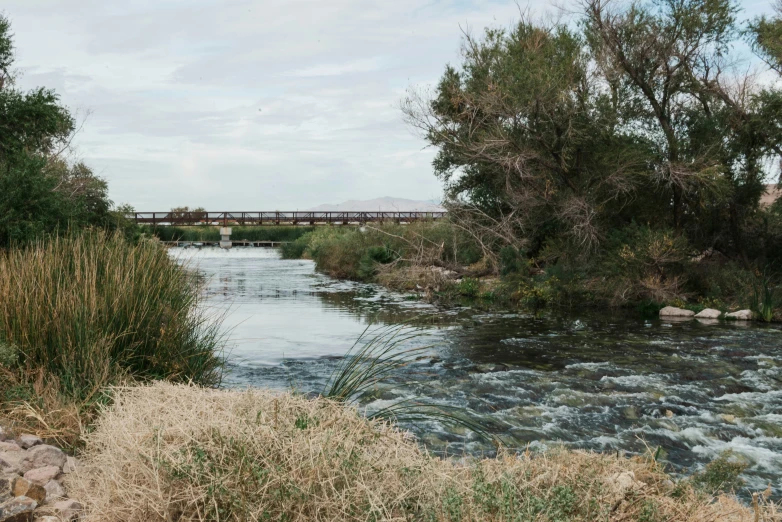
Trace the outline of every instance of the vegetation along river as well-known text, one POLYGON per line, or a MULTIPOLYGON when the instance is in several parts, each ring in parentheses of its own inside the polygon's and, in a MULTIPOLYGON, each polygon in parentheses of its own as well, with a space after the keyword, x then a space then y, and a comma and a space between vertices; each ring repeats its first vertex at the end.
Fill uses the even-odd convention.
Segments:
MULTIPOLYGON (((317 273, 309 260, 281 260, 276 250, 259 248, 215 249, 175 249, 170 254, 202 272, 206 278, 206 303, 219 311, 228 310, 225 325, 232 330, 227 386, 259 386, 310 392, 320 390, 367 324, 392 325, 415 319, 424 325, 422 334, 409 342, 409 346, 430 346, 425 356, 361 401, 366 408, 377 409, 401 399, 412 398, 468 408, 485 417, 491 430, 503 436, 507 445, 536 449, 555 444, 601 451, 641 452, 661 447, 660 455, 676 473, 696 470, 727 450, 750 465, 744 475, 750 489, 761 490, 771 484, 778 499, 782 488, 782 329, 777 325, 692 321, 674 323, 623 315, 605 309, 579 315, 512 313, 488 313, 468 308, 442 309, 375 286, 335 280, 317 273)), ((462 429, 426 422, 408 426, 431 450, 451 454, 492 452, 492 447, 462 429)))

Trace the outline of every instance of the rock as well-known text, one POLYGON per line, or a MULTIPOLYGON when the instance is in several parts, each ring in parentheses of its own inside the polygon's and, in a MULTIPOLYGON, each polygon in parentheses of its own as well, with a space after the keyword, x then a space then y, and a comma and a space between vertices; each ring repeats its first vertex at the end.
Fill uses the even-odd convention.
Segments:
POLYGON ((18 474, 18 467, 10 462, 4 459, 0 458, 0 473, 13 474, 18 474))
POLYGON ((32 469, 48 466, 56 466, 61 469, 67 461, 67 457, 64 452, 57 448, 49 445, 38 445, 28 450, 26 455, 19 461, 19 468, 24 473, 32 469))
POLYGON ((13 497, 13 483, 16 477, 14 476, 7 475, 0 477, 0 502, 3 502, 13 497))
POLYGON ((80 465, 79 461, 75 457, 67 456, 66 462, 63 468, 63 472, 67 474, 72 473, 76 471, 80 465))
POLYGON ((719 310, 708 308, 706 308, 694 316, 695 318, 710 319, 715 319, 719 318, 722 314, 719 310))
POLYGON ((750 310, 746 309, 730 313, 726 313, 725 316, 726 319, 743 320, 749 321, 753 319, 754 313, 750 310))
POLYGON ((22 496, 31 498, 41 504, 46 498, 46 492, 43 486, 32 482, 22 477, 18 477, 13 481, 12 493, 14 497, 22 497, 22 496))
POLYGON ((0 452, 18 452, 23 450, 16 442, 12 441, 5 442, 0 442, 0 452))
POLYGON ((637 480, 634 471, 617 472, 609 478, 609 484, 614 491, 623 496, 627 490, 634 489, 639 489, 645 487, 646 484, 637 480))
POLYGON ((32 482, 44 485, 48 482, 56 477, 60 474, 61 470, 58 466, 44 466, 46 467, 36 468, 29 471, 24 474, 24 478, 32 482))
POLYGON ((49 480, 44 487, 46 494, 46 498, 47 502, 50 502, 64 499, 66 495, 65 489, 59 481, 55 480, 49 480))
POLYGON ((78 518, 84 507, 78 502, 70 499, 57 502, 52 506, 63 522, 69 522, 78 518))
POLYGON ((18 438, 19 444, 23 449, 28 449, 38 445, 44 444, 43 443, 42 439, 34 435, 28 434, 23 434, 18 438))
POLYGON ((9 432, 6 428, 0 426, 0 441, 5 441, 9 439, 10 438, 12 438, 9 432))
POLYGON ((14 498, 0 504, 0 522, 33 522, 33 512, 38 504, 34 499, 22 496, 23 497, 14 498))
POLYGON ((691 317, 695 315, 693 311, 675 307, 670 306, 666 306, 660 310, 659 315, 661 317, 691 317))

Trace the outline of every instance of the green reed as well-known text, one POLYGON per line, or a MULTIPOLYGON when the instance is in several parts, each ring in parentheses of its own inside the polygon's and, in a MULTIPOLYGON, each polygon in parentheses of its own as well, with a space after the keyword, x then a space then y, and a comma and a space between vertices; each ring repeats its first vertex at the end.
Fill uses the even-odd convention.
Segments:
POLYGON ((220 319, 199 306, 199 288, 194 274, 173 262, 159 245, 149 241, 131 244, 120 236, 99 232, 86 232, 35 244, 29 247, 0 253, 0 341, 18 351, 17 369, 21 375, 46 374, 55 378, 63 395, 84 401, 104 386, 130 380, 164 380, 214 385, 220 384, 223 365, 220 319))

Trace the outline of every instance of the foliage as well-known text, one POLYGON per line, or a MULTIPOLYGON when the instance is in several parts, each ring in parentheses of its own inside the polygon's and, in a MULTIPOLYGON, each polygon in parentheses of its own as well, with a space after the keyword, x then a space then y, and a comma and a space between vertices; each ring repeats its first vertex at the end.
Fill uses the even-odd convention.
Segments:
POLYGON ((384 224, 366 227, 362 230, 346 227, 316 227, 313 231, 302 236, 293 243, 283 247, 283 257, 292 258, 308 257, 314 260, 318 269, 332 276, 365 281, 372 281, 381 265, 392 265, 396 267, 423 266, 449 267, 475 263, 481 259, 480 247, 464 232, 446 221, 423 221, 406 225, 384 224))
POLYGON ((98 399, 103 387, 131 380, 165 380, 213 385, 220 382, 222 365, 219 322, 199 306, 199 288, 195 276, 171 260, 163 248, 148 240, 131 245, 119 233, 85 232, 34 244, 24 249, 13 249, 0 255, 0 339, 18 350, 19 371, 5 385, 34 384, 40 379, 47 384, 47 391, 75 404, 89 404, 98 399))
POLYGON ((12 71, 14 50, 9 20, 0 14, 0 248, 32 241, 49 234, 92 225, 108 227, 115 223, 110 217, 111 202, 108 198, 106 182, 97 176, 85 165, 79 162, 71 164, 63 159, 76 129, 73 116, 60 102, 58 95, 52 90, 39 88, 24 92, 16 88, 12 71))
MULTIPOLYGON (((488 268, 512 279, 556 266, 581 278, 587 290, 614 303, 683 301, 713 290, 703 274, 716 269, 709 265, 735 263, 743 274, 782 259, 782 220, 779 205, 763 209, 758 202, 782 155, 782 92, 776 82, 757 83, 749 73, 733 65, 740 62, 738 41, 744 36, 771 67, 779 71, 780 11, 741 27, 736 17, 740 6, 733 0, 667 0, 624 3, 589 0, 583 2, 580 23, 538 22, 526 16, 509 30, 490 28, 482 35, 465 34, 460 64, 447 66, 434 92, 411 90, 401 105, 408 124, 438 151, 432 167, 445 185, 451 222, 475 241, 488 268)), ((736 302, 741 292, 733 288, 713 296, 736 302)), ((540 280, 524 282, 532 295, 540 280)))
POLYGON ((721 492, 734 492, 742 486, 744 482, 740 477, 741 473, 748 467, 746 463, 736 460, 736 458, 728 452, 723 454, 708 464, 703 470, 692 475, 690 480, 696 488, 700 489, 711 495, 717 494, 721 492))

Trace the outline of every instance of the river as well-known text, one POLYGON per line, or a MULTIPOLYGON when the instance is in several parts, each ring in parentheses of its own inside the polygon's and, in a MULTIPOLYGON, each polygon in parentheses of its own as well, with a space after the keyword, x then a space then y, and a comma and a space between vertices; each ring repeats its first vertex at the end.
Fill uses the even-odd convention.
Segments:
MULTIPOLYGON (((554 444, 600 451, 639 453, 655 448, 673 473, 686 473, 699 469, 727 450, 748 464, 744 477, 750 490, 764 490, 770 483, 778 500, 782 491, 782 329, 777 325, 718 322, 645 320, 604 309, 588 314, 484 312, 467 307, 443 309, 370 285, 335 280, 316 272, 310 260, 281 260, 276 250, 260 248, 213 249, 176 248, 170 254, 206 276, 205 305, 224 315, 231 341, 226 386, 258 386, 318 393, 367 325, 393 325, 413 320, 424 326, 408 346, 427 346, 425 355, 362 401, 362 408, 377 409, 401 399, 425 399, 435 403, 469 408, 508 444, 518 448, 541 449, 554 444)), ((467 453, 491 454, 493 447, 463 429, 431 421, 408 426, 431 451, 456 455, 467 453)))

